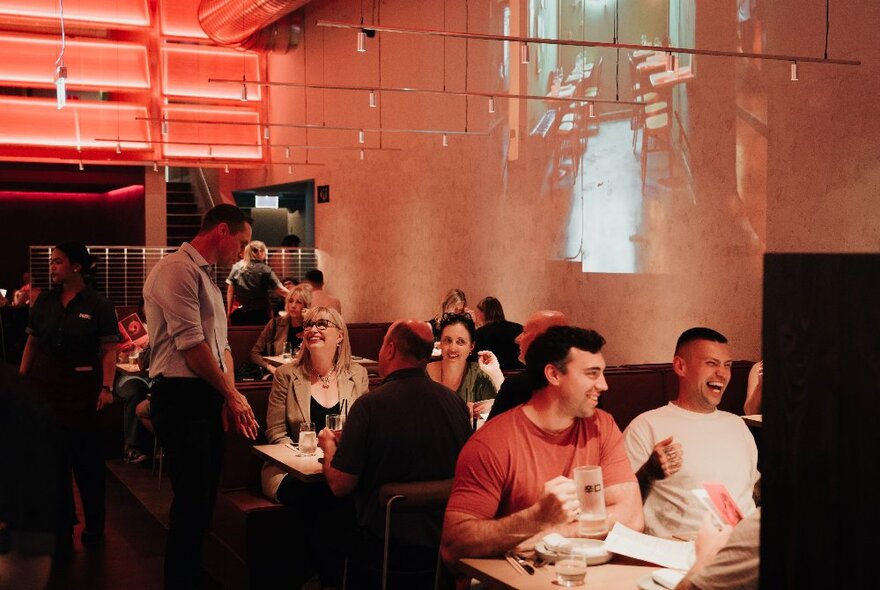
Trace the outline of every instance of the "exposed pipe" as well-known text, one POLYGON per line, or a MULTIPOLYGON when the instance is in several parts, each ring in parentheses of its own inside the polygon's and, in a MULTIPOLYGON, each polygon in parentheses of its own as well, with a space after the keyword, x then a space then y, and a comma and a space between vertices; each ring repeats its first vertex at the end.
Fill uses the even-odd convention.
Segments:
POLYGON ((198 11, 198 19, 203 30, 217 45, 247 49, 260 49, 280 53, 284 53, 298 44, 301 31, 300 19, 289 15, 306 4, 310 0, 201 0, 198 11))

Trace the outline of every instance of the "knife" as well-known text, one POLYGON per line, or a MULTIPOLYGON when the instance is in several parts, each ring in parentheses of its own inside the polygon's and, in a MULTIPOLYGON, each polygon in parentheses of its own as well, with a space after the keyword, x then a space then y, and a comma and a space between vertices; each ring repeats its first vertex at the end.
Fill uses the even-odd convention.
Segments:
POLYGON ((535 575, 535 570, 533 566, 527 561, 514 553, 508 552, 506 556, 515 561, 527 574, 531 575, 535 575))

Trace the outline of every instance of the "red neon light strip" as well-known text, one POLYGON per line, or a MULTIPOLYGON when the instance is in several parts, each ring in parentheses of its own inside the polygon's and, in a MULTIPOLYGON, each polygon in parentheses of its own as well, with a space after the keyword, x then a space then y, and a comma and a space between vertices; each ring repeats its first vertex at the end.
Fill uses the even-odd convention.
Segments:
POLYGON ((192 144, 163 144, 162 148, 164 155, 170 158, 176 157, 218 159, 261 159, 263 154, 261 130, 259 126, 259 113, 255 110, 243 108, 237 109, 225 108, 169 106, 163 109, 163 116, 175 120, 190 119, 195 120, 208 119, 235 123, 246 122, 252 125, 204 125, 197 123, 172 122, 168 124, 168 134, 161 139, 171 142, 195 142, 192 144), (210 145, 212 141, 221 144, 246 144, 244 145, 210 145))
POLYGON ((107 150, 116 150, 116 145, 95 141, 101 137, 122 137, 130 139, 144 138, 142 141, 121 142, 122 150, 148 150, 152 147, 149 142, 150 135, 148 123, 134 118, 146 116, 148 111, 146 106, 127 103, 79 101, 69 101, 62 110, 57 110, 55 99, 41 99, 10 97, 0 97, 0 128, 3 132, 0 136, 0 145, 97 148, 107 150))
MULTIPOLYGON (((146 0, 116 0, 112 3, 105 0, 80 0, 76 2, 66 2, 64 8, 64 20, 88 23, 113 24, 140 27, 146 27, 150 25, 150 13, 146 0)), ((60 20, 58 0, 4 0, 0 5, 0 16, 17 17, 60 20)))
POLYGON ((198 12, 199 0, 160 0, 159 7, 159 16, 160 28, 163 35, 174 37, 208 39, 198 20, 198 12))
MULTIPOLYGON (((149 89, 150 85, 147 50, 144 45, 109 41, 93 41, 67 40, 65 52, 65 63, 68 68, 67 86, 73 88, 149 89)), ((40 87, 52 87, 56 61, 59 49, 59 39, 29 35, 0 34, 0 82, 9 86, 40 87)))
MULTIPOLYGON (((232 84, 221 84, 209 83, 208 79, 215 78, 237 79, 243 76, 250 81, 260 81, 259 54, 252 52, 244 52, 212 47, 166 46, 161 49, 163 68, 163 93, 167 96, 215 99, 240 100, 242 87, 232 84)), ((262 94, 261 86, 248 84, 248 102, 261 100, 262 94)))

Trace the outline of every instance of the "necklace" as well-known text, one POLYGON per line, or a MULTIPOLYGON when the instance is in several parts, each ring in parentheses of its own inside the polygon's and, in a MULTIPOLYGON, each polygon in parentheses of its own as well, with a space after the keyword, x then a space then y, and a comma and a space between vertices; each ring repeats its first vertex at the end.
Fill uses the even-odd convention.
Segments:
POLYGON ((330 381, 332 376, 334 372, 335 367, 328 372, 325 376, 317 375, 321 383, 321 387, 324 389, 330 389, 330 381))

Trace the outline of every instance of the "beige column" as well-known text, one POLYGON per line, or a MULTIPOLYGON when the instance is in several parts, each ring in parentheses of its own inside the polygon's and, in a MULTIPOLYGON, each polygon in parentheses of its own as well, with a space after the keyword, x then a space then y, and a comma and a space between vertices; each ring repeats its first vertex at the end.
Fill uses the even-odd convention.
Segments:
POLYGON ((167 210, 166 185, 164 173, 164 167, 155 172, 149 166, 145 171, 145 246, 163 247, 167 245, 167 210))

